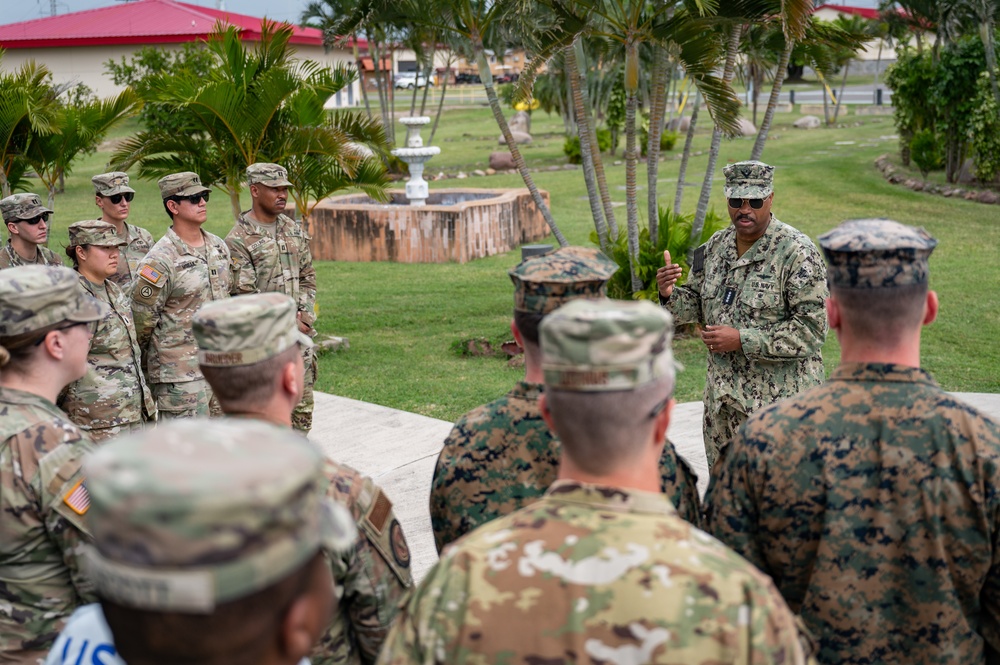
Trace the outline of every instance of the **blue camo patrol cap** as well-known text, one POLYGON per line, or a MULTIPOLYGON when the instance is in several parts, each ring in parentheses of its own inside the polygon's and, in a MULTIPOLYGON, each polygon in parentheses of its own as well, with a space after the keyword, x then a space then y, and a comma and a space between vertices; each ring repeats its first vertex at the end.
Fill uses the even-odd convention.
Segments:
POLYGON ((524 260, 508 272, 515 287, 515 310, 540 314, 548 314, 569 301, 579 298, 598 298, 606 296, 606 283, 618 269, 618 265, 595 248, 569 246, 560 248, 552 252, 524 260))
POLYGON ((828 276, 831 287, 858 289, 887 288, 928 283, 929 257, 938 241, 921 228, 908 226, 889 219, 861 219, 847 221, 817 238, 829 265, 828 276))
POLYGON ((774 167, 759 161, 744 161, 726 165, 723 169, 726 180, 724 188, 725 196, 729 198, 744 198, 748 199, 761 198, 767 198, 773 191, 773 181, 774 167))

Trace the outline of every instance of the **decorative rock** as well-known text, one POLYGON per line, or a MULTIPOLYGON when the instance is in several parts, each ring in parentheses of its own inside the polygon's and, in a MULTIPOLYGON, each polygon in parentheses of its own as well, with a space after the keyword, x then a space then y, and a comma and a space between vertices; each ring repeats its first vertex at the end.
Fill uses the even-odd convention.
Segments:
POLYGON ((683 117, 673 119, 668 123, 667 128, 670 131, 675 131, 681 133, 686 133, 690 126, 690 116, 681 116, 683 117))
POLYGON ((494 168, 490 167, 492 168, 487 168, 485 171, 485 175, 490 176, 495 175, 497 171, 494 168))
MULTIPOLYGON (((512 131, 511 133, 515 143, 519 145, 524 144, 530 144, 532 141, 532 136, 526 132, 516 131, 512 131)), ((500 145, 506 145, 506 139, 502 134, 499 140, 500 145)))
POLYGON ((557 171, 562 169, 563 168, 559 165, 551 165, 544 170, 548 171, 557 171))
POLYGON ((468 177, 466 173, 460 171, 455 177, 455 178, 460 179, 464 179, 468 177))
POLYGON ((988 191, 980 191, 977 196, 977 201, 988 204, 997 204, 1000 200, 1000 196, 995 192, 986 190, 988 191))
POLYGON ((321 354, 331 352, 336 352, 342 350, 348 350, 350 347, 349 339, 346 337, 328 336, 327 338, 316 343, 318 354, 321 354))
POLYGON ((490 168, 498 171, 503 170, 516 168, 516 167, 513 157, 509 151, 497 151, 490 154, 489 163, 490 168))
POLYGON ((811 115, 801 117, 793 123, 793 127, 800 129, 813 129, 821 127, 821 121, 817 116, 811 115))
POLYGON ((511 368, 523 368, 525 364, 525 357, 522 353, 522 355, 515 356, 510 358, 507 363, 507 366, 511 368))
POLYGON ((563 170, 576 170, 581 167, 580 166, 576 164, 565 164, 561 166, 563 170))
POLYGON ((480 169, 477 169, 472 172, 472 176, 483 177, 487 174, 482 170, 480 169))
POLYGON ((741 135, 745 137, 755 136, 757 133, 757 129, 752 122, 742 117, 739 121, 739 130, 741 135))
POLYGON ((509 121, 508 124, 512 132, 516 131, 521 132, 526 134, 530 134, 531 128, 531 115, 525 111, 517 111, 509 121))

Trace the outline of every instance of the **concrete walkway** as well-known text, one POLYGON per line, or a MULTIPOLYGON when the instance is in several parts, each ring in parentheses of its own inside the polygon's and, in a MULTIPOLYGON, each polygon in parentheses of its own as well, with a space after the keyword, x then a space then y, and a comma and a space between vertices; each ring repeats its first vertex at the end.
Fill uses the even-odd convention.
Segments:
MULTIPOLYGON (((314 427, 310 436, 332 459, 351 466, 372 477, 393 500, 396 514, 402 525, 411 549, 414 578, 419 581, 437 559, 428 510, 429 488, 438 454, 452 423, 373 404, 317 392, 315 398, 314 427)), ((668 436, 678 451, 691 465, 699 477, 699 491, 704 494, 708 481, 708 469, 702 441, 702 402, 691 402, 676 405, 668 436)), ((955 393, 955 396, 1000 421, 1000 394, 955 393)))

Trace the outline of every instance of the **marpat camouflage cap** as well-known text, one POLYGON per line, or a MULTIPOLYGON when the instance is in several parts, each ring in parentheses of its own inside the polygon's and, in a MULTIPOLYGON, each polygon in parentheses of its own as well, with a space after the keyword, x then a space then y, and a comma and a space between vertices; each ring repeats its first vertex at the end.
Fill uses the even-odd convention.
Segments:
POLYGON ((226 367, 250 365, 278 355, 298 343, 308 348, 313 345, 312 340, 298 329, 296 315, 296 302, 286 294, 268 293, 244 295, 207 303, 196 312, 192 321, 192 328, 199 351, 199 364, 212 367, 226 367))
POLYGON ((211 613, 217 604, 235 600, 275 584, 302 566, 321 549, 334 553, 349 552, 358 534, 348 510, 327 499, 323 455, 312 444, 289 429, 246 419, 192 419, 168 422, 137 435, 113 440, 85 459, 84 468, 91 502, 88 518, 95 544, 85 549, 86 569, 100 596, 129 608, 197 614, 211 613))
POLYGON ((526 259, 508 272, 515 287, 514 301, 516 310, 541 314, 548 314, 569 301, 579 298, 600 298, 606 295, 606 283, 618 269, 618 265, 595 248, 573 247, 563 247, 547 254, 526 259))
POLYGON ((5 222, 15 222, 19 220, 27 220, 35 218, 44 213, 53 213, 53 211, 43 206, 38 195, 29 193, 19 193, 7 197, 0 200, 0 212, 5 222))
POLYGON ((69 237, 69 247, 89 245, 104 247, 123 246, 127 244, 125 240, 119 237, 115 226, 109 223, 97 220, 86 220, 71 224, 68 229, 69 237))
POLYGON ((92 179, 96 194, 106 197, 121 193, 136 193, 129 185, 129 176, 124 172, 120 172, 116 171, 93 176, 92 179))
POLYGON ((909 226, 887 219, 863 219, 847 221, 817 238, 828 263, 828 279, 832 287, 865 289, 903 286, 927 283, 929 274, 929 257, 938 242, 923 229, 909 226))
POLYGON ((543 319, 540 326, 540 342, 545 384, 547 388, 576 391, 616 391, 629 390, 661 378, 674 379, 675 367, 671 345, 674 324, 671 315, 649 301, 600 300, 576 300, 560 308, 543 319))
POLYGON ((210 191, 210 189, 202 184, 197 173, 190 172, 181 172, 166 176, 158 180, 158 184, 162 199, 166 199, 173 196, 188 196, 210 191))
POLYGON ((29 265, 0 270, 0 337, 12 337, 36 331, 64 321, 83 323, 101 320, 111 311, 108 305, 90 296, 81 286, 77 273, 67 267, 47 265, 29 265))
POLYGON ((246 170, 247 181, 247 185, 260 184, 270 187, 291 187, 292 185, 288 178, 287 170, 278 164, 258 162, 250 165, 246 170))
POLYGON ((723 170, 726 180, 724 190, 726 198, 767 198, 773 191, 773 179, 774 167, 759 161, 745 161, 726 165, 723 170))

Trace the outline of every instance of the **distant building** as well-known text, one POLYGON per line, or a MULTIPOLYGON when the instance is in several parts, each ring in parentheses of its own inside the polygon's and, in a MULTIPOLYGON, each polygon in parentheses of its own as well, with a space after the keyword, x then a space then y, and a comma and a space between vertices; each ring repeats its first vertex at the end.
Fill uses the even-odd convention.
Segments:
MULTIPOLYGON (((877 39, 865 43, 857 53, 858 67, 852 65, 852 71, 873 73, 878 62, 880 71, 897 60, 896 43, 890 44, 877 39)), ((879 10, 871 8, 828 4, 822 4, 813 9, 813 15, 818 19, 832 22, 839 16, 851 17, 855 16, 872 21, 879 21, 879 10)), ((928 35, 929 44, 934 42, 933 35, 928 35)), ((908 41, 911 45, 916 43, 914 36, 908 41)))
MULTIPOLYGON (((0 26, 0 46, 5 50, 0 69, 11 70, 32 59, 47 66, 52 72, 55 83, 84 83, 100 96, 115 94, 120 90, 105 69, 104 62, 129 57, 147 45, 176 51, 182 44, 206 39, 218 22, 237 27, 245 41, 260 41, 262 18, 168 0, 139 0, 134 2, 116 3, 108 7, 64 14, 0 26)), ((294 26, 290 44, 296 48, 296 58, 313 60, 329 66, 355 63, 350 47, 324 50, 322 30, 294 26)), ((347 107, 361 104, 360 85, 356 82, 333 97, 327 107, 347 107)), ((362 41, 359 45, 365 52, 368 45, 362 41)))

